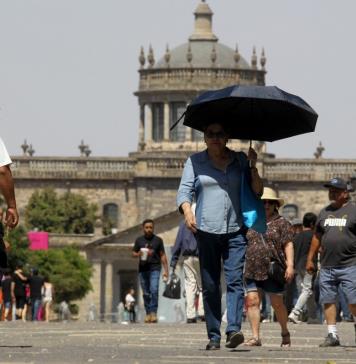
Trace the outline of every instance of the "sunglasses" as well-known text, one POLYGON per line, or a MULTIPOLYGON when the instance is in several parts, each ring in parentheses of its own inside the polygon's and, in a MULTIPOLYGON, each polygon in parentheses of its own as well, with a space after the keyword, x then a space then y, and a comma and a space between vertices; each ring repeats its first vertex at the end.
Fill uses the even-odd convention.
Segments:
POLYGON ((227 135, 226 134, 224 131, 215 132, 209 131, 208 130, 205 134, 206 137, 210 139, 214 139, 214 138, 218 139, 222 139, 226 138, 227 135))
POLYGON ((270 204, 268 205, 272 205, 276 204, 276 201, 272 200, 263 200, 263 204, 265 205, 270 204))

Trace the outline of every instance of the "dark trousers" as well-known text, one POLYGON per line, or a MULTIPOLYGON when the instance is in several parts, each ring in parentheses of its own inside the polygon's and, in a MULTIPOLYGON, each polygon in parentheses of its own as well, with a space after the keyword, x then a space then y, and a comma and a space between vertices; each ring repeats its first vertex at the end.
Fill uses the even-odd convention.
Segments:
POLYGON ((227 323, 226 333, 233 331, 241 331, 244 301, 243 270, 245 260, 246 244, 246 239, 245 232, 229 234, 214 234, 198 231, 196 235, 199 251, 199 256, 203 293, 203 299, 208 338, 215 341, 220 341, 221 337, 220 329, 222 316, 221 307, 221 261, 222 259, 227 289, 226 297, 227 313, 227 323))

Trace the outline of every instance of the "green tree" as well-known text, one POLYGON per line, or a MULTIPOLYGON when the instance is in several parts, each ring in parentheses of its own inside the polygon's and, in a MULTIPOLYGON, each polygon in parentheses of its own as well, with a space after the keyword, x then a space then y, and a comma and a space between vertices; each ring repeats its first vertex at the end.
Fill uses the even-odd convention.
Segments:
POLYGON ((79 234, 84 233, 93 233, 96 216, 97 207, 93 204, 89 204, 83 196, 75 194, 68 192, 61 197, 59 203, 61 212, 63 216, 63 226, 64 232, 69 233, 75 233, 79 234))
POLYGON ((31 229, 37 229, 43 231, 59 233, 92 233, 94 230, 95 216, 97 210, 97 206, 93 204, 89 204, 83 196, 69 192, 59 197, 53 189, 48 188, 41 191, 34 192, 30 199, 25 211, 25 218, 27 226, 31 229))
POLYGON ((47 188, 40 191, 35 191, 30 198, 25 210, 25 219, 27 226, 31 229, 37 229, 43 231, 60 233, 64 233, 64 219, 63 213, 57 193, 52 188, 47 188))
POLYGON ((33 251, 30 256, 29 262, 31 266, 38 267, 39 271, 42 275, 47 276, 54 286, 55 290, 55 301, 58 303, 65 299, 68 302, 75 300, 82 299, 92 288, 90 281, 92 270, 90 263, 81 256, 76 248, 70 247, 66 247, 62 249, 52 249, 45 251, 33 251))
POLYGON ((25 229, 22 225, 20 225, 9 232, 8 236, 4 237, 6 238, 10 244, 10 249, 8 253, 8 263, 11 268, 14 269, 17 263, 21 262, 24 264, 28 263, 30 254, 29 246, 29 242, 27 237, 27 233, 25 229))
POLYGON ((8 240, 11 246, 10 250, 8 254, 10 268, 14 269, 19 260, 24 264, 24 271, 28 274, 31 268, 36 267, 41 275, 47 276, 54 286, 55 290, 55 302, 59 303, 63 300, 70 301, 81 299, 92 289, 90 281, 92 270, 90 263, 83 257, 79 253, 78 249, 69 246, 61 249, 37 250, 33 251, 29 250, 29 244, 26 231, 23 226, 19 226, 9 233, 8 240))

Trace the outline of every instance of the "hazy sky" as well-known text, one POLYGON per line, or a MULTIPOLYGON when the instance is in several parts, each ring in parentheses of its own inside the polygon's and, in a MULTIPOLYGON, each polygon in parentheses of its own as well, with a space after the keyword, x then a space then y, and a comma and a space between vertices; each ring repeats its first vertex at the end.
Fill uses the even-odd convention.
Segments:
MULTIPOLYGON (((162 57, 167 43, 172 48, 186 41, 193 30, 194 19, 193 13, 200 0, 0 0, 0 133, 12 155, 21 155, 20 146, 25 138, 32 143, 37 155, 79 155, 78 146, 82 138, 89 144, 94 156, 124 156, 137 148, 139 114, 137 100, 133 93, 138 87, 138 56, 141 45, 147 50, 151 42, 157 60, 162 57)), ((315 133, 267 144, 268 150, 280 157, 312 157, 320 140, 325 147, 324 157, 355 158, 356 112, 356 72, 355 68, 356 0, 248 0, 206 0, 214 12, 213 28, 220 42, 234 48, 237 42, 241 55, 250 63, 253 45, 257 47, 258 56, 265 46, 267 61, 266 83, 302 96, 320 115, 315 133)))

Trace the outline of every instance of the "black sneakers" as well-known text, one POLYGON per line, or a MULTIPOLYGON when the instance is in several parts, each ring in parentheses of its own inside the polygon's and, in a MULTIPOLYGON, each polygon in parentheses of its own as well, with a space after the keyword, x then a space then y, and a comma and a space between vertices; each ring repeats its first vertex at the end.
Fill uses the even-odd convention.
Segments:
POLYGON ((220 348, 220 342, 212 340, 210 340, 208 344, 206 346, 206 350, 219 350, 220 348))
POLYGON ((230 331, 227 335, 225 347, 230 348, 236 348, 236 347, 244 342, 244 337, 242 333, 243 332, 230 331))
POLYGON ((340 342, 338 336, 333 336, 330 332, 325 339, 324 342, 319 345, 319 347, 329 347, 340 346, 340 342))
POLYGON ((194 323, 198 323, 197 322, 196 318, 188 318, 187 321, 188 324, 194 323))

